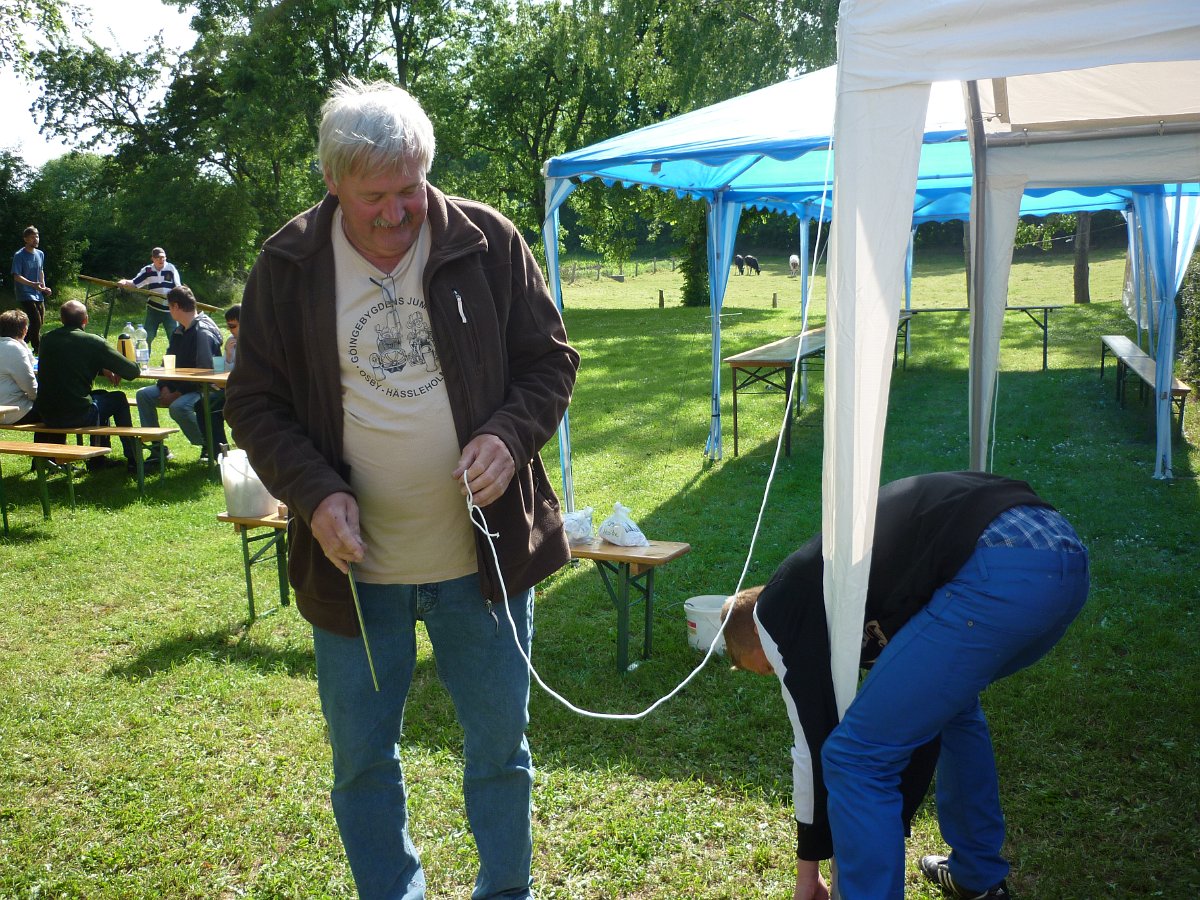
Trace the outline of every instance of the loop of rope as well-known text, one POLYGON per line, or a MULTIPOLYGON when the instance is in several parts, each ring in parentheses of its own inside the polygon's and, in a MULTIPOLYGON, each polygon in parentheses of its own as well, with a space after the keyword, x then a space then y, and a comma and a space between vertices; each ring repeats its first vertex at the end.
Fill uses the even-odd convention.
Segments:
POLYGON ((724 620, 704 657, 691 673, 672 690, 639 713, 609 713, 592 711, 578 707, 547 685, 535 668, 521 643, 508 601, 509 599, 493 538, 499 535, 491 532, 482 509, 475 503, 464 471, 463 482, 466 487, 468 512, 472 522, 486 537, 500 584, 505 612, 518 650, 533 678, 544 691, 572 712, 585 717, 608 720, 622 720, 629 721, 642 719, 679 693, 704 667, 711 656, 725 625, 724 620))

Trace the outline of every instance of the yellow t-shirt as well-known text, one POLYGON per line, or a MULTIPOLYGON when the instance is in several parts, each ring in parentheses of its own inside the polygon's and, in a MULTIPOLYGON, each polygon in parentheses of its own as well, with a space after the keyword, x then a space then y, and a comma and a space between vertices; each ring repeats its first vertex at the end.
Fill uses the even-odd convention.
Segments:
POLYGON ((382 273, 356 251, 343 234, 341 210, 337 211, 332 231, 336 279, 337 333, 344 414, 344 456, 351 468, 351 481, 360 509, 360 527, 366 547, 365 560, 354 568, 359 579, 373 584, 420 584, 452 579, 477 571, 473 529, 458 483, 451 476, 461 454, 423 293, 422 278, 430 247, 429 226, 425 223, 411 249, 391 273, 382 273))

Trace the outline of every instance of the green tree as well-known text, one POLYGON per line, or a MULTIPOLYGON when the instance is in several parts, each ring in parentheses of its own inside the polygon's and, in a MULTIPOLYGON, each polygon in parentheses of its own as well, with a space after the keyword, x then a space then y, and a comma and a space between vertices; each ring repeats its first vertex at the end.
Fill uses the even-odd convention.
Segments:
POLYGON ((52 41, 65 37, 69 24, 80 22, 82 17, 78 7, 73 3, 56 0, 18 0, 18 2, 0 6, 0 67, 11 66, 19 73, 25 75, 31 74, 34 51, 25 36, 31 29, 45 40, 52 41))
POLYGON ((697 203, 692 203, 682 209, 679 217, 680 231, 684 237, 679 267, 682 274, 681 298, 684 306, 705 306, 709 304, 709 276, 707 260, 707 225, 704 205, 697 203))
POLYGON ((26 195, 28 205, 42 235, 42 246, 46 253, 46 277, 52 287, 74 279, 82 270, 83 261, 90 245, 88 229, 84 225, 92 209, 99 166, 97 158, 89 154, 71 153, 43 164, 29 183, 26 195))
POLYGON ((170 152, 171 146, 153 126, 154 105, 150 99, 171 60, 160 36, 152 41, 150 47, 139 52, 114 55, 89 37, 81 45, 72 45, 64 39, 34 55, 34 64, 42 85, 42 92, 32 109, 43 119, 43 129, 85 149, 105 145, 139 144, 152 153, 170 152))
POLYGON ((20 156, 9 150, 0 149, 0 233, 6 242, 11 243, 13 251, 21 245, 21 233, 26 226, 33 224, 32 219, 33 212, 29 206, 26 193, 28 186, 34 175, 33 171, 20 156))

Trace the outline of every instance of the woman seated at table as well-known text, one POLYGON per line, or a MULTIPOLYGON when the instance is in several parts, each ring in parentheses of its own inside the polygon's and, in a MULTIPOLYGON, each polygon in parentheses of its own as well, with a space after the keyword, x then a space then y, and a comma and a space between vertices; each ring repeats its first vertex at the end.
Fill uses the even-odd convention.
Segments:
POLYGON ((10 412, 0 412, 0 424, 18 424, 40 420, 32 411, 37 395, 37 382, 33 355, 25 341, 29 325, 28 315, 23 310, 11 309, 0 314, 0 407, 14 407, 10 412))

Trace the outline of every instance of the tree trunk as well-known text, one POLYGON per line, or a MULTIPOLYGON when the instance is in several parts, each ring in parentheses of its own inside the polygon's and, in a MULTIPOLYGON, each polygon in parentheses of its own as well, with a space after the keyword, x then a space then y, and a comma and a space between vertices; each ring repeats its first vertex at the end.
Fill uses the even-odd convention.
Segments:
POLYGON ((1090 230, 1090 212, 1081 212, 1076 213, 1077 225, 1075 237, 1074 282, 1074 304, 1085 304, 1090 303, 1089 270, 1090 230))

